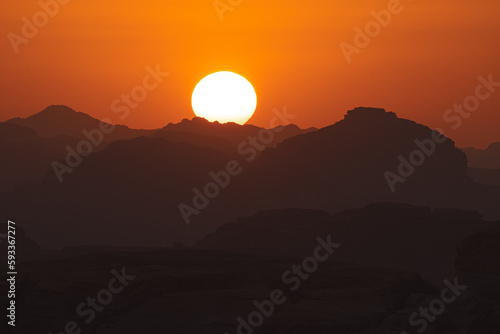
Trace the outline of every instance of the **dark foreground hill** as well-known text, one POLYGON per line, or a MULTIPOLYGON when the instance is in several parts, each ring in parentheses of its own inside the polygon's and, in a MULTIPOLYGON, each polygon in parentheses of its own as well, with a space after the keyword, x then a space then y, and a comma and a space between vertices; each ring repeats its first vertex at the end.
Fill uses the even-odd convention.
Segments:
POLYGON ((30 261, 19 263, 20 271, 17 281, 17 332, 22 333, 45 332, 60 333, 66 326, 89 333, 123 334, 144 332, 155 333, 258 333, 281 334, 307 333, 386 334, 408 332, 483 334, 496 334, 500 329, 500 263, 497 256, 500 249, 499 224, 483 222, 477 213, 442 209, 436 210, 405 205, 388 203, 343 212, 332 217, 327 212, 298 209, 266 212, 223 226, 200 242, 200 246, 225 250, 194 248, 120 251, 89 246, 81 249, 43 250, 20 232, 18 240, 25 251, 31 250, 30 261), (414 271, 428 277, 433 272, 433 284, 414 271), (348 264, 348 260, 366 265, 348 264), (458 271, 451 271, 454 262, 458 271))
MULTIPOLYGON (((292 268, 303 263, 304 258, 288 257, 267 257, 216 251, 186 250, 161 250, 145 252, 100 253, 54 260, 25 263, 18 279, 18 322, 15 329, 20 333, 49 332, 58 333, 67 328, 79 329, 86 333, 106 334, 165 333, 187 334, 254 333, 284 334, 301 333, 368 333, 381 334, 420 330, 425 326, 428 333, 494 334, 499 329, 493 308, 482 299, 467 292, 458 292, 454 302, 446 306, 446 311, 431 322, 420 316, 418 326, 409 324, 412 314, 440 299, 443 286, 433 287, 410 272, 391 269, 367 268, 336 262, 334 252, 330 259, 321 263, 303 279, 291 272, 292 268)), ((448 287, 447 298, 454 296, 448 287)))

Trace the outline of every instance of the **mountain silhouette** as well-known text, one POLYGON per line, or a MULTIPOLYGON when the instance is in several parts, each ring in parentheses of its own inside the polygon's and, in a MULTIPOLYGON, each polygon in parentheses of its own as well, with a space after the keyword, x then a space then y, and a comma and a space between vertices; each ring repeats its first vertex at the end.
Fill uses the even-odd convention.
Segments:
POLYGON ((222 225, 216 231, 197 242, 197 247, 271 256, 292 256, 307 257, 317 235, 332 235, 337 240, 343 240, 342 247, 335 253, 338 260, 361 265, 403 269, 419 273, 423 278, 439 283, 441 279, 455 274, 456 246, 465 238, 498 225, 498 223, 485 222, 477 212, 447 209, 435 209, 392 203, 370 204, 364 208, 343 211, 333 216, 323 211, 290 209, 263 211, 251 217, 239 218, 234 222, 222 225), (420 248, 425 239, 425 249, 420 248))
MULTIPOLYGON (((271 147, 263 147, 262 152, 252 147, 246 138, 258 131, 258 127, 211 123, 200 119, 167 126, 176 138, 175 142, 163 138, 165 129, 150 136, 112 142, 90 155, 82 158, 79 165, 65 175, 61 184, 49 164, 43 182, 26 185, 1 194, 1 205, 26 225, 33 238, 43 246, 51 245, 55 247, 87 244, 123 246, 163 246, 178 242, 190 244, 223 224, 242 216, 250 216, 262 210, 297 208, 324 210, 330 214, 379 202, 395 202, 429 206, 436 208, 448 207, 477 211, 489 218, 500 218, 500 210, 497 204, 500 197, 500 189, 475 183, 466 173, 467 161, 464 153, 458 149, 450 139, 435 145, 421 165, 392 191, 385 176, 387 171, 398 173, 400 156, 408 160, 412 152, 420 148, 414 141, 419 140, 431 146, 432 130, 415 122, 398 118, 395 114, 374 108, 358 108, 348 112, 344 119, 330 126, 312 132, 304 133, 291 126, 289 130, 301 133, 271 147), (205 186, 214 180, 210 173, 221 173, 232 160, 239 164, 241 174, 231 177, 228 186, 218 189, 215 198, 202 200, 205 186), (189 218, 191 225, 186 224, 180 205, 193 207, 196 200, 203 202, 203 208, 189 218), (243 140, 244 150, 226 151, 239 140, 243 140), (198 131, 190 143, 182 140, 189 131, 198 131), (209 145, 193 144, 200 141, 210 142, 209 145), (205 136, 215 138, 211 143, 205 136), (27 213, 26 207, 34 208, 27 213)), ((60 163, 66 163, 62 157, 60 163)))
POLYGON ((498 232, 489 228, 495 224, 482 222, 477 213, 457 210, 432 210, 428 208, 388 203, 342 212, 334 217, 325 212, 299 209, 268 211, 221 226, 216 233, 221 238, 207 238, 234 250, 188 248, 182 249, 104 250, 100 247, 90 248, 86 254, 71 255, 66 251, 52 252, 49 258, 24 263, 20 278, 24 288, 17 300, 30 315, 30 321, 20 323, 19 328, 22 332, 49 331, 74 316, 74 309, 68 306, 79 302, 82 296, 94 296, 104 285, 97 277, 109 277, 110 262, 132 279, 125 293, 114 296, 113 303, 107 306, 106 315, 88 326, 88 331, 115 333, 157 332, 166 328, 176 333, 237 333, 236 329, 255 308, 255 300, 262 303, 269 298, 271 291, 282 291, 287 298, 282 304, 274 306, 276 313, 259 328, 259 332, 285 334, 307 326, 308 333, 336 332, 353 333, 393 333, 411 329, 412 314, 442 298, 444 291, 450 294, 454 291, 443 290, 443 277, 453 282, 455 276, 438 276, 449 270, 455 259, 460 270, 459 284, 467 284, 465 293, 452 303, 446 305, 447 311, 429 323, 429 331, 435 333, 461 333, 465 325, 469 333, 494 333, 500 324, 496 316, 498 295, 498 271, 494 265, 497 261, 498 232), (294 291, 283 276, 298 266, 303 270, 307 259, 311 259, 318 246, 318 238, 341 243, 333 254, 300 282, 299 290, 294 291), (433 284, 405 267, 420 268, 424 274, 434 273, 437 283, 433 284), (368 266, 345 263, 346 258, 368 261, 368 266), (58 296, 41 302, 32 302, 54 294, 58 296), (460 235, 473 234, 460 241, 460 235), (455 249, 457 240, 459 244, 458 258, 455 249))
MULTIPOLYGON (((43 175, 52 172, 52 162, 64 160, 70 150, 77 150, 77 146, 83 141, 89 141, 89 137, 101 143, 93 145, 93 153, 102 150, 109 144, 116 141, 146 136, 162 138, 174 143, 186 143, 201 147, 213 149, 225 155, 237 155, 240 142, 258 134, 262 128, 250 125, 242 126, 234 123, 222 124, 216 122, 211 123, 201 118, 187 119, 178 124, 172 123, 161 129, 153 130, 142 130, 132 129, 122 125, 116 125, 111 132, 99 135, 95 133, 101 131, 101 121, 81 112, 77 112, 68 107, 59 105, 49 107, 38 113, 25 119, 16 118, 0 123, 0 150, 5 160, 10 162, 0 166, 0 192, 10 190, 21 184, 39 183, 43 179, 43 175)), ((271 147, 288 138, 303 133, 313 131, 314 128, 303 130, 294 125, 288 125, 282 127, 278 127, 273 141, 265 145, 271 147)), ((110 126, 107 122, 103 124, 110 126)))
POLYGON ((480 184, 489 185, 497 187, 500 187, 500 169, 492 169, 480 168, 468 167, 467 173, 474 181, 480 184))
MULTIPOLYGON (((217 151, 184 143, 172 143, 161 138, 149 137, 138 138, 110 143, 106 148, 83 159, 81 164, 60 183, 53 171, 48 172, 42 184, 14 191, 14 197, 24 197, 26 193, 43 193, 42 198, 27 196, 26 200, 38 209, 39 217, 44 217, 54 210, 58 211, 43 223, 44 228, 39 231, 40 224, 32 226, 32 235, 43 244, 72 245, 87 244, 92 238, 96 244, 121 246, 134 245, 161 246, 177 240, 189 239, 188 233, 194 237, 198 235, 196 229, 190 228, 180 219, 171 219, 178 216, 177 201, 178 196, 186 195, 192 190, 187 185, 197 182, 202 182, 207 176, 206 168, 216 169, 228 159, 217 151), (112 233, 117 227, 121 230, 120 236, 112 233), (48 227, 54 230, 50 234, 43 232, 48 227), (137 230, 137 222, 141 225, 141 230, 137 230), (68 220, 72 220, 72 225, 66 225, 68 220), (75 217, 74 212, 81 212, 75 217), (98 216, 97 220, 92 218, 98 216)), ((31 213, 27 216, 20 205, 19 210, 11 209, 19 218, 29 224, 31 213)))
MULTIPOLYGON (((6 122, 19 125, 35 130, 38 135, 45 138, 55 137, 61 135, 77 138, 86 138, 81 131, 88 130, 99 129, 101 121, 81 112, 78 112, 64 105, 54 105, 48 107, 42 111, 26 118, 12 118, 6 122)), ((115 125, 115 130, 111 133, 106 135, 106 141, 134 138, 140 136, 152 134, 155 130, 139 130, 131 129, 123 125, 115 125)))
POLYGON ((78 140, 74 138, 61 135, 53 138, 42 138, 37 135, 35 131, 29 128, 10 123, 0 123, 0 154, 3 158, 3 162, 0 166, 0 192, 10 190, 21 184, 40 183, 49 169, 52 162, 64 156, 65 145, 69 144, 76 145, 78 140))
MULTIPOLYGON (((199 146, 214 149, 229 155, 237 155, 239 146, 251 137, 257 138, 262 128, 252 125, 241 125, 234 123, 228 123, 210 122, 203 118, 196 117, 191 120, 185 119, 178 124, 171 123, 154 134, 153 137, 160 137, 175 143, 182 142, 190 143, 199 146)), ((315 131, 315 127, 304 130, 293 124, 276 127, 270 130, 274 133, 273 140, 263 145, 267 147, 274 147, 278 144, 287 139, 297 135, 315 131)))
POLYGON ((242 320, 255 311, 255 301, 264 302, 276 288, 287 292, 287 299, 257 332, 278 334, 297 333, 397 333, 416 330, 408 320, 443 297, 443 284, 466 284, 466 291, 428 326, 428 333, 498 333, 498 302, 500 298, 498 252, 500 188, 479 180, 485 169, 468 167, 466 155, 449 139, 427 127, 378 108, 358 108, 348 111, 344 119, 324 128, 300 130, 295 124, 269 129, 248 125, 213 123, 197 118, 146 132, 117 126, 119 136, 108 136, 88 154, 80 154, 77 148, 90 138, 80 135, 100 125, 98 120, 64 107, 52 107, 27 119, 0 123, 0 152, 6 162, 1 165, 0 210, 19 225, 19 290, 16 301, 30 321, 19 322, 19 332, 54 331, 76 316, 74 307, 86 297, 103 291, 103 283, 113 267, 134 276, 134 281, 84 330, 97 333, 126 333, 171 331, 177 333, 237 333, 242 320), (282 276, 312 263, 319 247, 330 256, 303 279, 299 291, 292 291, 282 276), (187 224, 180 205, 197 208, 187 224), (55 162, 66 167, 62 180, 52 167, 55 162), (240 172, 229 174, 237 164, 240 172))
POLYGON ((500 143, 494 143, 489 145, 487 149, 483 150, 470 147, 461 149, 466 153, 469 164, 469 167, 467 173, 475 182, 488 185, 500 186, 500 143))
POLYGON ((263 209, 290 208, 296 207, 326 210, 333 213, 346 209, 364 206, 376 202, 397 202, 436 207, 453 207, 479 211, 489 217, 497 217, 500 213, 494 202, 499 199, 498 189, 476 184, 467 174, 467 160, 465 154, 457 148, 450 138, 439 144, 432 139, 435 134, 430 128, 412 121, 398 118, 394 113, 374 108, 357 108, 348 112, 344 119, 330 126, 285 140, 274 149, 266 149, 255 163, 249 164, 243 177, 237 179, 234 186, 229 189, 229 198, 235 198, 246 203, 253 203, 253 211, 245 212, 246 216, 263 209), (394 183, 392 190, 387 178, 389 171, 393 177, 400 177, 402 181, 394 183), (410 163, 415 153, 419 151, 420 165, 410 163))
POLYGON ((461 149, 466 153, 469 163, 469 166, 474 168, 495 169, 500 169, 500 142, 496 143, 492 143, 484 150, 472 148, 465 148, 461 149))
POLYGON ((162 129, 155 133, 152 137, 159 137, 173 143, 188 143, 196 146, 208 148, 227 154, 234 154, 236 151, 235 147, 227 138, 209 136, 196 133, 184 132, 180 132, 173 130, 162 129))
MULTIPOLYGON (((437 290, 415 274, 407 271, 382 268, 367 268, 338 262, 333 260, 322 263, 321 268, 304 283, 299 291, 292 292, 289 286, 280 281, 282 274, 302 259, 293 257, 277 258, 217 251, 209 251, 164 249, 155 251, 95 253, 59 259, 25 263, 18 279, 23 282, 23 292, 16 300, 30 317, 30 321, 19 322, 16 329, 23 333, 50 332, 75 317, 75 309, 71 306, 85 301, 86 296, 95 296, 103 287, 103 278, 112 278, 109 267, 111 263, 119 272, 121 267, 132 279, 122 292, 113 296, 113 300, 94 322, 82 325, 88 332, 113 334, 152 333, 162 333, 166 330, 178 334, 203 333, 238 333, 238 317, 245 317, 256 309, 252 300, 267 300, 274 289, 281 289, 287 300, 281 305, 275 307, 276 314, 265 321, 259 332, 281 334, 292 333, 294 328, 307 328, 307 333, 345 333, 355 328, 355 333, 364 333, 380 328, 384 330, 393 326, 383 320, 398 312, 412 313, 411 301, 415 296, 439 294, 437 290), (58 298, 46 298, 45 302, 41 302, 47 294, 58 298)), ((444 315, 437 322, 439 326, 455 333, 461 323, 450 322, 450 316, 444 315)), ((479 315, 471 314, 466 317, 476 319, 479 315)))
MULTIPOLYGON (((249 124, 241 125, 234 123, 228 123, 210 122, 204 118, 196 117, 191 120, 185 119, 179 123, 175 124, 171 123, 164 127, 160 133, 164 133, 164 131, 171 132, 205 136, 213 138, 223 138, 231 143, 236 148, 243 142, 248 141, 248 137, 257 137, 262 128, 249 124)), ((301 129, 297 126, 293 124, 279 125, 271 129, 274 133, 273 141, 269 142, 264 145, 268 147, 273 147, 284 140, 297 135, 315 131, 316 128, 301 129)))

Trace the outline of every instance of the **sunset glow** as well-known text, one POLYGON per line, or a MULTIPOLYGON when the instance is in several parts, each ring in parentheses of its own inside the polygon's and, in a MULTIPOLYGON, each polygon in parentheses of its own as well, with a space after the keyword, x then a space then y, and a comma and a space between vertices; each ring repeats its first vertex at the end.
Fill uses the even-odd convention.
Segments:
MULTIPOLYGON (((130 127, 152 129, 195 116, 190 105, 193 88, 205 76, 220 69, 229 69, 244 76, 259 90, 259 104, 250 123, 266 127, 273 116, 272 109, 286 106, 298 115, 293 121, 302 127, 323 127, 341 119, 346 110, 359 106, 377 106, 397 111, 400 116, 437 128, 447 128, 442 113, 474 92, 478 76, 493 73, 499 82, 500 45, 498 41, 500 2, 487 0, 469 1, 401 1, 389 24, 358 53, 351 54, 352 61, 349 65, 340 46, 344 42, 355 46, 356 27, 364 31, 367 24, 374 20, 372 13, 389 9, 387 0, 345 2, 326 0, 307 2, 273 1, 234 1, 231 9, 224 12, 222 21, 212 1, 198 0, 182 2, 116 0, 106 1, 72 1, 60 6, 58 14, 51 18, 28 43, 19 45, 19 53, 15 53, 6 36, 11 32, 22 35, 23 16, 31 21, 40 8, 38 1, 6 0, 0 31, 4 37, 0 65, 3 79, 0 97, 5 104, 1 116, 2 121, 15 117, 26 117, 52 104, 63 104, 101 119, 105 117, 122 124, 109 107, 111 103, 140 82, 146 73, 145 67, 159 65, 163 71, 171 73, 170 77, 133 110, 123 123, 130 127)), ((491 120, 499 120, 500 94, 494 94, 453 135, 459 146, 484 147, 498 139, 496 123, 491 120)))
POLYGON ((195 114, 199 117, 203 117, 210 121, 218 121, 222 123, 229 122, 233 122, 244 125, 253 114, 257 105, 257 97, 254 89, 250 82, 240 75, 230 72, 225 71, 211 74, 199 82, 194 91, 192 97, 192 104, 195 114))

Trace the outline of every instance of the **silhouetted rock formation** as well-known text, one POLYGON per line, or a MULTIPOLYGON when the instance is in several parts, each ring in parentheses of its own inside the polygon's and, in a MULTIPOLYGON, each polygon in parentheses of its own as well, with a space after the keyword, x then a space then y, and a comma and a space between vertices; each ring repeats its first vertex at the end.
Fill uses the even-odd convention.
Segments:
POLYGON ((467 175, 471 177, 476 183, 498 187, 500 187, 500 169, 491 169, 479 168, 469 167, 467 170, 467 175))
MULTIPOLYGON (((82 157, 80 164, 64 175, 64 181, 60 183, 49 161, 52 156, 41 159, 41 165, 47 162, 46 176, 43 183, 26 184, 1 195, 0 207, 25 224, 33 238, 43 246, 58 247, 85 244, 127 246, 165 246, 177 241, 189 245, 215 228, 240 216, 249 216, 260 210, 290 208, 318 209, 332 213, 373 203, 391 201, 438 207, 451 207, 475 210, 489 217, 500 217, 500 188, 488 187, 476 184, 467 176, 465 155, 455 147, 451 140, 436 145, 425 161, 392 192, 384 175, 388 171, 398 174, 399 156, 407 157, 418 148, 414 140, 432 140, 432 130, 411 121, 401 119, 380 109, 358 108, 349 112, 344 120, 326 128, 288 138, 274 148, 268 148, 252 146, 247 136, 260 128, 230 124, 218 124, 199 119, 168 126, 174 130, 202 132, 193 136, 192 143, 187 143, 186 133, 167 134, 178 142, 171 142, 162 138, 164 130, 156 135, 112 142, 88 156, 82 157), (230 178, 229 186, 219 188, 216 196, 199 195, 214 178, 208 174, 226 170, 228 162, 233 160, 238 162, 242 173, 230 178), (181 203, 192 206, 197 197, 204 207, 191 216, 191 225, 187 226, 179 209, 181 203), (227 152, 229 145, 245 137, 243 154, 227 152), (211 141, 204 136, 221 132, 211 141)), ((24 154, 27 166, 34 154, 24 154)), ((37 178, 42 167, 34 163, 37 178)), ((65 163, 64 156, 59 158, 59 163, 65 163)), ((292 132, 298 130, 293 126, 289 126, 292 132)), ((62 152, 59 145, 56 152, 62 152)))
POLYGON ((249 165, 243 177, 236 180, 235 187, 231 187, 232 197, 239 197, 242 193, 245 202, 254 203, 253 210, 292 207, 315 208, 333 212, 381 201, 401 202, 438 207, 453 207, 477 210, 489 216, 500 217, 500 213, 494 202, 500 198, 500 190, 474 185, 471 179, 466 175, 467 161, 464 153, 455 147, 451 138, 442 143, 433 142, 435 134, 427 127, 408 120, 397 118, 395 114, 372 108, 357 108, 348 112, 344 120, 316 131, 287 139, 276 148, 264 151, 258 161, 249 165), (387 180, 387 172, 402 178, 401 182, 395 182, 393 190, 387 180), (425 159, 419 166, 411 167, 415 152, 425 159), (401 171, 406 172, 410 167, 412 171, 403 175, 401 171), (425 144, 427 153, 422 151, 425 144))
POLYGON ((487 149, 483 150, 472 148, 467 148, 461 149, 466 153, 469 163, 469 167, 481 168, 488 169, 500 169, 500 142, 490 144, 487 149))
POLYGON ((345 120, 368 123, 373 122, 377 122, 389 119, 397 119, 397 115, 393 112, 388 112, 382 108, 373 108, 359 107, 348 111, 344 118, 345 120))
POLYGON ((24 333, 43 332, 55 332, 64 328, 67 321, 75 320, 87 333, 152 333, 169 332, 179 334, 205 333, 210 334, 237 333, 238 317, 246 318, 256 309, 253 302, 268 299, 272 290, 281 289, 286 299, 283 304, 275 306, 274 314, 265 320, 258 333, 286 334, 301 328, 308 333, 340 332, 361 333, 375 330, 384 318, 400 308, 405 299, 413 293, 431 293, 435 290, 426 284, 416 275, 408 272, 388 269, 370 269, 329 261, 325 262, 295 291, 291 291, 291 284, 282 282, 283 273, 303 260, 299 258, 262 257, 214 251, 180 250, 164 250, 152 252, 130 253, 102 253, 23 265, 20 289, 21 293, 16 302, 23 306, 24 314, 29 314, 29 321, 19 322, 18 330, 24 333), (111 268, 120 271, 123 266, 127 275, 136 276, 119 294, 114 295, 111 303, 88 324, 84 322, 89 316, 78 317, 75 310, 80 303, 85 303, 87 297, 95 297, 100 290, 107 287, 107 283, 112 277, 111 268))
POLYGON ((451 209, 435 209, 390 203, 370 205, 361 209, 347 210, 333 216, 321 211, 299 210, 295 209, 287 210, 265 211, 249 218, 240 218, 235 222, 220 226, 215 233, 209 234, 197 243, 196 247, 227 250, 271 256, 307 256, 316 237, 322 235, 331 235, 333 240, 343 244, 336 254, 338 260, 367 266, 388 267, 409 270, 419 273, 423 277, 438 282, 455 274, 454 265, 456 257, 456 246, 464 238, 498 224, 483 221, 478 213, 451 209))
MULTIPOLYGON (((488 231, 484 231, 466 238, 458 245, 458 255, 456 263, 456 267, 463 281, 470 285, 474 291, 480 293, 486 298, 494 298, 500 302, 500 222, 488 231)), ((500 315, 500 307, 498 311, 500 315)))
MULTIPOLYGON (((39 136, 46 138, 55 137, 59 135, 64 135, 76 138, 86 138, 82 132, 84 130, 90 131, 94 129, 99 129, 101 121, 81 112, 77 112, 67 106, 59 105, 52 105, 40 112, 24 119, 20 118, 12 118, 6 122, 16 124, 35 130, 39 136)), ((150 135, 157 130, 139 130, 131 129, 123 125, 116 125, 114 131, 106 135, 105 141, 109 141, 133 138, 139 136, 150 135)))
POLYGON ((55 143, 47 139, 41 138, 37 136, 34 130, 14 124, 4 123, 0 123, 0 155, 2 159, 0 166, 0 192, 4 192, 12 189, 17 185, 29 183, 40 183, 46 173, 52 162, 62 156, 62 149, 55 143))
MULTIPOLYGON (((263 312, 254 305, 270 299, 271 291, 280 290, 285 298, 281 304, 276 304, 254 332, 267 334, 318 333, 400 333, 403 329, 413 333, 421 327, 412 327, 409 322, 412 313, 424 308, 428 309, 434 299, 441 299, 441 287, 432 287, 415 274, 402 270, 361 267, 336 261, 336 253, 300 282, 299 286, 292 290, 296 283, 282 279, 284 274, 294 266, 300 265, 304 259, 296 257, 267 257, 219 251, 185 250, 166 249, 161 251, 97 253, 55 260, 25 263, 18 279, 20 292, 16 299, 27 318, 16 326, 21 333, 56 332, 63 329, 67 322, 75 321, 78 327, 89 333, 123 334, 171 332, 178 334, 204 333, 209 334, 238 333, 239 317, 248 323, 250 313, 263 312), (113 278, 112 269, 128 277, 127 285, 118 293, 112 295, 112 300, 88 323, 89 315, 88 297, 93 298, 108 287, 108 282, 113 278), (80 315, 75 310, 82 304, 80 315)), ((427 332, 434 333, 495 334, 500 327, 490 305, 466 292, 446 307, 446 311, 428 323, 427 332)), ((265 313, 272 309, 266 304, 265 313)), ((312 257, 313 247, 307 255, 312 257)), ((304 237, 303 242, 309 242, 308 237, 304 237)), ((120 286, 120 282, 115 281, 114 286, 120 286)), ((242 329, 240 333, 252 332, 242 329)))
POLYGON ((463 272, 475 273, 479 274, 500 276, 500 248, 500 222, 492 229, 466 238, 459 244, 458 252, 457 269, 463 272))
MULTIPOLYGON (((468 284, 467 291, 428 327, 427 333, 497 334, 500 330, 500 265, 498 261, 500 222, 487 222, 480 214, 500 218, 500 188, 474 183, 466 173, 467 160, 450 139, 438 144, 431 129, 381 109, 359 108, 349 111, 343 121, 313 132, 290 125, 280 128, 273 140, 264 145, 249 141, 249 136, 258 137, 261 127, 210 123, 201 119, 172 124, 154 133, 122 127, 92 154, 82 157, 60 183, 50 165, 53 158, 65 164, 68 145, 74 147, 82 140, 82 129, 99 126, 95 119, 62 106, 50 108, 25 120, 17 119, 0 124, 0 152, 6 162, 1 165, 0 209, 18 224, 19 254, 22 265, 16 284, 20 318, 17 328, 22 333, 61 332, 72 319, 88 333, 121 334, 151 332, 237 334, 238 317, 247 318, 255 309, 254 301, 268 300, 273 289, 285 290, 286 300, 255 332, 272 334, 367 333, 383 334, 417 330, 408 323, 412 315, 441 297, 442 281, 457 276, 461 284, 468 284), (75 312, 78 306, 108 287, 112 269, 122 270, 136 277, 89 323, 75 312), (301 282, 299 290, 292 292, 282 276, 315 255, 320 238, 341 245, 301 282), (388 171, 401 174, 401 159, 415 160, 417 150, 425 160, 391 190, 386 177, 388 171), (190 226, 185 223, 178 207, 182 202, 199 208, 190 226), (215 180, 212 171, 222 176, 230 161, 236 161, 242 172, 225 180, 215 180), (208 183, 220 186, 216 195, 203 194, 208 183), (173 245, 174 249, 150 249, 173 245), (189 247, 198 239, 197 249, 189 247), (65 246, 62 250, 43 250, 65 246)), ((0 275, 2 286, 7 284, 5 273, 0 275)))
POLYGON ((461 150, 466 153, 469 165, 467 173, 475 182, 487 185, 500 186, 500 143, 492 143, 486 150, 482 150, 473 148, 465 148, 461 150))
POLYGON ((186 143, 201 147, 212 149, 228 155, 233 155, 236 153, 236 149, 234 145, 227 139, 219 137, 213 137, 199 134, 195 133, 183 132, 179 132, 171 130, 160 130, 151 137, 159 137, 173 143, 186 143))
POLYGON ((81 164, 71 173, 65 175, 64 181, 60 184, 53 171, 47 174, 42 186, 33 186, 13 192, 4 203, 15 202, 18 206, 10 206, 9 213, 30 227, 42 245, 54 247, 87 244, 127 246, 166 246, 175 241, 191 240, 201 232, 195 227, 187 226, 179 213, 178 206, 180 196, 190 196, 192 191, 189 185, 205 182, 208 174, 206 169, 216 170, 227 161, 227 157, 216 151, 183 143, 173 144, 161 138, 141 137, 130 140, 114 142, 102 150, 84 158, 81 164), (33 208, 29 211, 25 210, 26 206, 33 208))
MULTIPOLYGON (((181 122, 176 124, 170 123, 160 131, 163 132, 171 132, 189 134, 197 136, 204 136, 214 138, 222 138, 228 141, 236 148, 243 142, 248 141, 248 137, 256 137, 262 128, 249 124, 241 125, 234 123, 228 123, 210 122, 204 118, 196 117, 191 120, 185 119, 181 122)), ((316 127, 302 130, 297 126, 293 124, 288 125, 273 127, 274 136, 273 141, 264 145, 268 147, 272 147, 286 139, 297 135, 315 131, 316 127)))
POLYGON ((2 122, 0 125, 0 142, 5 143, 17 143, 32 142, 36 142, 38 139, 37 133, 33 129, 12 123, 2 122))
MULTIPOLYGON (((10 190, 20 185, 40 183, 45 173, 53 173, 51 163, 57 160, 63 161, 71 150, 77 151, 79 145, 83 141, 91 142, 93 152, 100 151, 112 142, 146 136, 163 138, 173 143, 185 143, 212 149, 229 156, 237 156, 240 142, 258 134, 263 129, 250 125, 241 126, 234 123, 222 124, 217 122, 212 123, 200 118, 195 118, 191 121, 185 120, 178 124, 171 124, 160 130, 143 130, 131 129, 122 125, 115 125, 113 129, 105 133, 102 132, 102 125, 108 127, 112 125, 100 121, 84 113, 77 112, 67 106, 50 106, 42 111, 25 119, 16 118, 0 123, 0 153, 5 161, 10 162, 0 167, 0 192, 10 190)), ((282 127, 277 127, 273 141, 265 146, 271 147, 289 137, 315 130, 315 129, 302 130, 293 124, 282 127)))

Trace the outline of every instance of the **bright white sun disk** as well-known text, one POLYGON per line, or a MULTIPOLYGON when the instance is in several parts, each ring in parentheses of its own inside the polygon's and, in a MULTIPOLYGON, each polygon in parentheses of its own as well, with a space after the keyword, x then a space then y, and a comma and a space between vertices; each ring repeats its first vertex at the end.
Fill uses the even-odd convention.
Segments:
POLYGON ((222 123, 233 122, 240 124, 244 124, 252 117, 257 105, 257 97, 254 88, 248 80, 236 73, 225 71, 209 74, 197 84, 193 92, 192 99, 192 106, 196 116, 205 118, 210 121, 218 121, 222 123))

